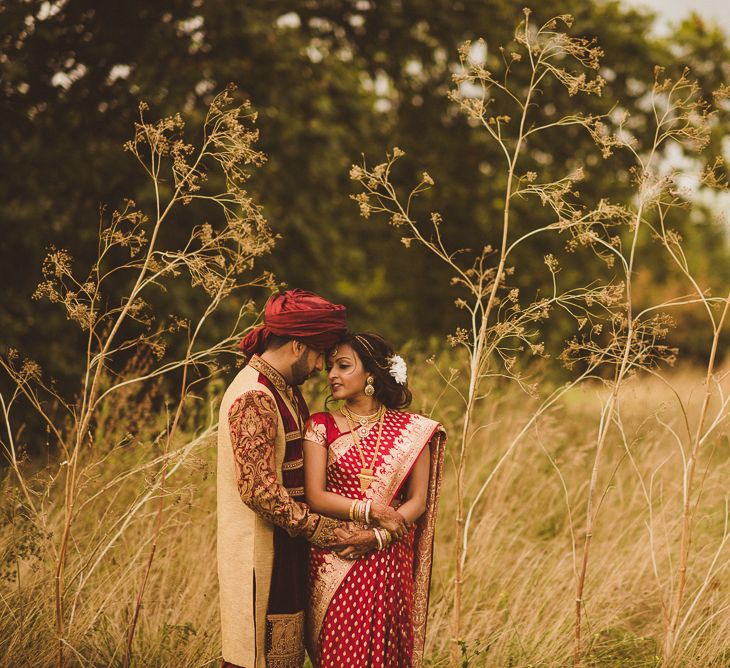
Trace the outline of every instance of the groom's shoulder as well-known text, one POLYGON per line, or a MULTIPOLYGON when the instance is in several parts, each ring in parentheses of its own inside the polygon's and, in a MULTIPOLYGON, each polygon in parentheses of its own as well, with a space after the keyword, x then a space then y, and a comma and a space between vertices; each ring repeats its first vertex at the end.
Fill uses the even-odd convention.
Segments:
POLYGON ((251 392, 263 394, 273 398, 273 394, 270 389, 260 380, 260 372, 250 366, 245 365, 237 374, 227 387, 222 400, 222 408, 233 403, 240 397, 251 392))

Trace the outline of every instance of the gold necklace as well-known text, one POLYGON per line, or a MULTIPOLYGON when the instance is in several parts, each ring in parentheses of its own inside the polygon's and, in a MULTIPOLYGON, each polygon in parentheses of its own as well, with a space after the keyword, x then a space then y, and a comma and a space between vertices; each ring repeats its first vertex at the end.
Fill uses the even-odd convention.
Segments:
POLYGON ((361 492, 366 492, 370 485, 375 479, 374 470, 381 443, 382 431, 386 409, 382 404, 376 415, 378 415, 378 431, 375 450, 368 468, 360 440, 355 429, 355 425, 351 418, 351 412, 344 405, 341 411, 347 422, 353 436, 354 441, 359 453, 361 461, 361 468, 360 473, 356 475, 360 482, 361 492))
POLYGON ((345 410, 352 416, 360 420, 368 420, 372 421, 377 420, 379 416, 382 408, 382 403, 375 412, 369 415, 363 415, 356 413, 345 404, 344 405, 345 410))
POLYGON ((376 412, 370 415, 364 416, 355 413, 344 404, 341 411, 348 421, 348 423, 357 423, 360 425, 358 432, 361 438, 365 438, 369 431, 369 425, 374 424, 379 420, 384 410, 384 406, 381 404, 376 412))

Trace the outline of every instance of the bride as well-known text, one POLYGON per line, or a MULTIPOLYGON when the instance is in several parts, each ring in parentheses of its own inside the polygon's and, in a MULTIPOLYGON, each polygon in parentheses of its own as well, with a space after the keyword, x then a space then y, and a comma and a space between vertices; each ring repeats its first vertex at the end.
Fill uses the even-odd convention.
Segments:
POLYGON ((309 568, 308 651, 316 668, 416 667, 422 666, 436 507, 439 492, 445 432, 437 422, 403 410, 413 399, 406 382, 406 364, 383 338, 373 333, 349 335, 327 357, 332 398, 343 402, 338 411, 314 413, 305 427, 304 454, 305 498, 314 511, 373 529, 373 550, 363 555, 351 548, 339 553, 311 546, 309 568))

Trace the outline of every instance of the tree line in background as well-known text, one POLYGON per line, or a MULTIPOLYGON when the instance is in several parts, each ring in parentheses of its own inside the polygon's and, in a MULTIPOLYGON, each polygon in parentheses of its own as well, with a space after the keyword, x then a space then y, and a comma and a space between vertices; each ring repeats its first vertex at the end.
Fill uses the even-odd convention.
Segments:
MULTIPOLYGON (((379 329, 398 344, 452 331, 459 323, 447 268, 431 265, 424 251, 391 243, 393 231, 363 222, 350 198, 349 165, 397 145, 408 153, 393 185, 411 183, 425 165, 440 187, 424 195, 430 207, 449 215, 443 234, 448 244, 478 248, 480 239, 499 225, 505 177, 495 168, 500 153, 447 99, 459 44, 489 34, 483 55, 486 68, 495 67, 506 56, 496 45, 510 44, 520 3, 498 0, 473 3, 448 0, 267 2, 227 3, 216 0, 180 0, 166 3, 8 0, 0 5, 0 123, 3 129, 0 225, 3 347, 19 347, 61 380, 72 377, 81 365, 59 309, 29 300, 40 278, 41 261, 49 245, 69 249, 82 267, 97 254, 99 220, 131 194, 144 206, 153 201, 153 192, 120 150, 142 99, 160 116, 180 110, 201 127, 210 99, 231 81, 259 112, 260 147, 269 160, 248 185, 279 239, 275 251, 261 262, 281 281, 320 292, 349 306, 353 327, 379 329)), ((576 17, 576 35, 595 35, 606 54, 600 74, 606 80, 601 95, 587 101, 589 114, 610 112, 607 131, 615 131, 625 110, 632 115, 627 131, 644 143, 653 129, 647 97, 654 83, 653 64, 664 63, 670 76, 689 66, 707 95, 730 79, 728 39, 720 30, 693 16, 663 38, 651 36, 652 15, 613 2, 546 1, 535 7, 535 22, 566 12, 576 17)), ((543 133, 530 140, 530 157, 547 180, 583 165, 586 175, 580 186, 582 197, 624 202, 632 193, 629 155, 617 156, 606 170, 588 135, 570 127, 558 133, 543 133)), ((726 285, 730 272, 727 232, 705 200, 695 203, 679 227, 687 252, 708 284, 726 285)), ((652 275, 639 276, 638 302, 676 291, 676 273, 658 253, 652 275)), ((697 343, 692 313, 679 311, 673 340, 687 359, 703 356, 704 341, 697 343)), ((185 314, 199 308, 197 292, 180 287, 158 295, 155 310, 185 314)), ((548 80, 537 93, 554 102, 536 106, 539 121, 549 124, 570 92, 548 80)), ((513 204, 517 229, 528 230, 549 222, 551 212, 518 200, 513 204)), ((525 243, 514 263, 527 268, 567 240, 559 238, 525 243)), ((541 275, 523 270, 511 279, 524 294, 538 295, 549 289, 541 275)), ((185 239, 204 214, 193 205, 179 213, 171 235, 185 239)), ((260 289, 231 300, 220 318, 220 332, 227 331, 245 297, 264 299, 260 289)), ((580 270, 586 259, 579 248, 562 268, 562 282, 581 281, 580 270)), ((720 155, 727 124, 717 122, 704 156, 720 155)), ((557 352, 567 332, 547 331, 548 351, 557 352)), ((681 149, 668 148, 667 166, 682 159, 681 149)))

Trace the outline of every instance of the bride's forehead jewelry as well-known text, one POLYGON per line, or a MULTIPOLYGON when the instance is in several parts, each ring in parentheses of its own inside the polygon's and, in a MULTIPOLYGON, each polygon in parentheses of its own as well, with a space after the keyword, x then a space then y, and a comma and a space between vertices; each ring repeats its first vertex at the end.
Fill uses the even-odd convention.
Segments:
POLYGON ((356 335, 355 338, 367 351, 371 356, 374 356, 374 349, 370 343, 363 337, 359 335, 356 335))
POLYGON ((356 334, 355 338, 367 351, 378 366, 382 369, 388 371, 398 384, 405 385, 407 380, 407 366, 405 360, 400 356, 395 354, 386 359, 388 365, 382 366, 375 357, 374 349, 370 343, 362 336, 356 334))
POLYGON ((375 351, 371 343, 366 339, 362 336, 356 334, 355 338, 363 347, 378 367, 384 370, 389 370, 389 365, 383 365, 377 360, 375 351))

